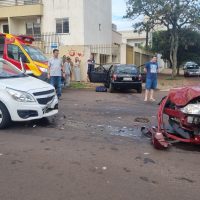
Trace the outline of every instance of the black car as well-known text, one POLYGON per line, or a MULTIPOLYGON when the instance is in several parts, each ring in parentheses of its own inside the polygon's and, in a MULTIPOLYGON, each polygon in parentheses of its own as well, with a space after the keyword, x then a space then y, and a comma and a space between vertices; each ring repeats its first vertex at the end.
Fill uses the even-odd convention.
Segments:
POLYGON ((90 77, 90 81, 94 83, 104 83, 104 85, 108 88, 110 92, 114 92, 116 90, 126 90, 135 89, 138 93, 142 93, 142 77, 136 65, 125 65, 119 64, 117 65, 113 65, 108 69, 103 68, 105 67, 98 67, 95 71, 91 72, 90 77))

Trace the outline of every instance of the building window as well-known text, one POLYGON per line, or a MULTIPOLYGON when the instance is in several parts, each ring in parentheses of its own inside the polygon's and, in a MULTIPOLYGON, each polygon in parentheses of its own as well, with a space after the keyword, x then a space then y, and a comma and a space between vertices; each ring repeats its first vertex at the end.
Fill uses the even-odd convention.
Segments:
POLYGON ((8 24, 4 24, 2 25, 3 33, 9 33, 9 25, 8 24))
POLYGON ((69 33, 69 19, 68 18, 65 18, 61 19, 56 19, 56 33, 69 33))
POLYGON ((24 4, 27 5, 37 4, 40 3, 40 0, 24 0, 24 4))
POLYGON ((26 34, 29 35, 40 35, 41 33, 41 27, 40 23, 32 22, 28 22, 30 23, 26 23, 26 34))

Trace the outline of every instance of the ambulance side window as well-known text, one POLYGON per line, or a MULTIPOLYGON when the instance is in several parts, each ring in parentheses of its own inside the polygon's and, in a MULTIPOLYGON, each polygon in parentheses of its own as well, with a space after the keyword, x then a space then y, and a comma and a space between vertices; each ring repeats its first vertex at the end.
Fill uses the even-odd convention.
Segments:
POLYGON ((13 59, 17 61, 20 61, 20 57, 26 57, 19 47, 15 45, 11 44, 9 44, 8 47, 7 53, 9 58, 13 59))
POLYGON ((4 51, 5 39, 4 37, 0 37, 0 58, 4 57, 3 56, 4 51))
POLYGON ((4 46, 3 44, 0 44, 0 58, 3 58, 3 54, 4 46))

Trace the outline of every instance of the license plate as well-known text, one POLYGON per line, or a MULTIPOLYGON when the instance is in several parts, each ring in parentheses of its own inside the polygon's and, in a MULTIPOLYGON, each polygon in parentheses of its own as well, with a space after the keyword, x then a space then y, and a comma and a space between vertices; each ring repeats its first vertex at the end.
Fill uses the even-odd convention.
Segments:
POLYGON ((127 78, 123 78, 124 81, 132 81, 132 78, 131 78, 125 77, 127 78))

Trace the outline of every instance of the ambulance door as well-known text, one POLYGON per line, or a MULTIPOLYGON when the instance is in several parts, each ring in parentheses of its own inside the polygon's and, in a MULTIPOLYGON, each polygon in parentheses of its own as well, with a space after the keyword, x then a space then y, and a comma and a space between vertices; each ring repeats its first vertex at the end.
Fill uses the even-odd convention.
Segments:
POLYGON ((5 41, 5 36, 4 35, 0 35, 0 58, 3 58, 4 51, 5 41))
MULTIPOLYGON (((20 69, 21 69, 20 57, 23 58, 23 59, 25 63, 29 63, 29 62, 25 55, 20 48, 20 47, 15 44, 7 44, 5 49, 7 58, 5 59, 7 60, 13 64, 20 69)), ((29 70, 28 66, 26 65, 28 64, 25 64, 25 68, 28 70, 29 70)))

